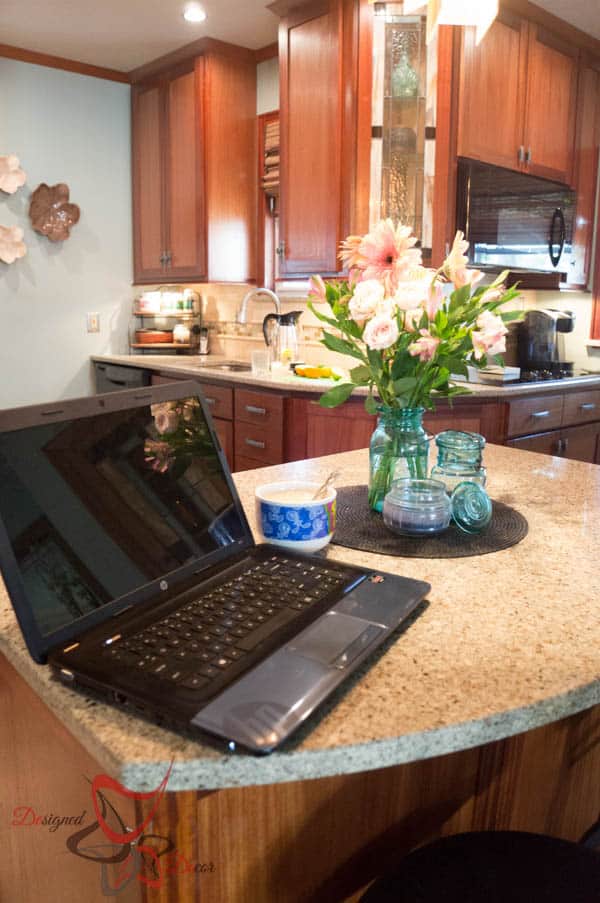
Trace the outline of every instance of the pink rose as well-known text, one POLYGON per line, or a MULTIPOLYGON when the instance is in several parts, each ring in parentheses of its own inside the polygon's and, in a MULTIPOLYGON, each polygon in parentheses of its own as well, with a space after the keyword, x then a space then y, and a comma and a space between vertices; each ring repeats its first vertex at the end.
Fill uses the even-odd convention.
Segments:
POLYGON ((309 281, 310 290, 309 288, 308 297, 317 302, 326 302, 326 287, 321 275, 312 275, 309 281))
POLYGON ((413 310, 406 311, 404 315, 404 326, 405 330, 415 332, 417 331, 423 314, 423 309, 420 307, 413 310))
POLYGON ((477 319, 476 324, 479 328, 471 333, 474 352, 474 356, 478 360, 484 355, 492 356, 506 352, 506 341, 505 337, 508 332, 508 330, 500 316, 495 315, 488 311, 484 311, 477 319))
POLYGON ((418 355, 421 361, 428 361, 432 359, 440 342, 439 338, 433 337, 427 329, 420 329, 421 338, 411 344, 408 348, 409 354, 414 357, 418 355))
POLYGON ((394 344, 398 339, 399 335, 398 326, 396 320, 384 314, 380 314, 372 318, 367 324, 364 330, 363 339, 369 348, 376 350, 383 350, 388 348, 394 344))
POLYGON ((403 311, 412 310, 425 304, 428 298, 430 285, 428 281, 424 280, 414 280, 400 283, 394 298, 395 303, 398 308, 403 311))

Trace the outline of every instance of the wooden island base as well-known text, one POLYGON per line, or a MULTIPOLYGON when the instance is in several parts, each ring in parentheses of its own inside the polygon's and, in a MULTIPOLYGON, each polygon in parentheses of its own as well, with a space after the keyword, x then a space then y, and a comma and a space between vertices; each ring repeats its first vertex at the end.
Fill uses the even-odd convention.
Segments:
MULTIPOLYGON (((182 857, 180 867, 197 868, 185 874, 165 876, 162 888, 152 889, 134 881, 116 897, 127 903, 306 903, 331 903, 357 900, 363 887, 409 850, 438 836, 476 829, 513 829, 535 831, 576 841, 597 820, 600 810, 600 705, 572 717, 505 740, 437 758, 365 773, 292 783, 208 792, 180 792, 165 795, 153 823, 151 832, 170 838, 182 857)), ((42 826, 12 826, 15 807, 28 805, 38 813, 74 816, 86 810, 83 826, 94 822, 89 783, 85 780, 103 771, 3 657, 0 661, 0 772, 3 780, 0 801, 0 900, 12 903, 33 903, 43 899, 80 903, 84 887, 86 903, 103 902, 100 866, 68 852, 65 838, 78 828, 64 825, 53 832, 42 826)), ((128 826, 141 822, 151 803, 127 805, 119 801, 118 810, 128 826)), ((106 842, 98 830, 87 842, 90 846, 106 842)), ((118 880, 119 866, 111 866, 111 880, 118 880)))

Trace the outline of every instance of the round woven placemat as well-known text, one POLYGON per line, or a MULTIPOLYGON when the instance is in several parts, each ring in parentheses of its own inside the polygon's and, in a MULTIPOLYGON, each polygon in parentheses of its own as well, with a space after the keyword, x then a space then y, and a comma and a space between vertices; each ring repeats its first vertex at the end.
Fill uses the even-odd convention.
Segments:
POLYGON ((366 484, 340 487, 337 491, 337 520, 333 543, 343 547, 387 555, 422 558, 455 558, 481 555, 506 549, 520 542, 528 534, 528 523, 524 516, 513 508, 501 502, 493 501, 493 511, 491 523, 482 533, 474 535, 465 534, 453 524, 443 533, 425 537, 401 536, 388 530, 381 515, 374 512, 368 507, 368 490, 366 484))

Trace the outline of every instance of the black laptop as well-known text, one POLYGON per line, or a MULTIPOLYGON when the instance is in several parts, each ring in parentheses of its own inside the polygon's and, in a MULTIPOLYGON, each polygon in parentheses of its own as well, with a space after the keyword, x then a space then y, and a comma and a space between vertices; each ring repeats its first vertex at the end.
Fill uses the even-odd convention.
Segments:
POLYGON ((357 568, 318 556, 304 556, 267 544, 255 544, 198 383, 186 382, 0 412, 0 567, 27 646, 36 662, 49 664, 58 679, 73 688, 99 693, 108 701, 171 726, 211 733, 233 751, 238 744, 255 752, 269 752, 279 746, 349 674, 357 668, 421 602, 430 588, 426 583, 357 568))

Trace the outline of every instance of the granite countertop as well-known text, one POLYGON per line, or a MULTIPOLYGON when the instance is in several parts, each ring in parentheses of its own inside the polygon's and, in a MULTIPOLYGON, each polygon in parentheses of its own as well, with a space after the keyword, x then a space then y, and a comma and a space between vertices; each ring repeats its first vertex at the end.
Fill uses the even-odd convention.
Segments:
MULTIPOLYGON (((525 540, 511 549, 483 556, 450 560, 394 558, 328 546, 327 556, 428 581, 432 586, 427 609, 367 670, 340 690, 282 750, 265 757, 224 753, 206 743, 163 729, 73 692, 51 681, 48 670, 31 662, 0 582, 0 649, 53 712, 107 771, 134 790, 145 790, 158 786, 172 757, 175 761, 169 790, 201 789, 274 783, 368 770, 427 758, 486 743, 551 722, 600 703, 600 530, 600 467, 491 445, 485 450, 491 496, 519 508, 528 519, 530 530, 525 540)), ((366 482, 368 462, 366 450, 241 473, 234 478, 254 529, 254 486, 280 478, 320 480, 335 466, 343 471, 343 484, 366 482)))
MULTIPOLYGON (((211 365, 232 359, 217 355, 210 355, 206 357, 161 355, 94 355, 92 361, 139 367, 180 378, 201 378, 216 382, 296 392, 321 393, 337 383, 332 380, 312 380, 290 375, 283 376, 279 374, 258 377, 249 372, 232 372, 220 370, 211 365)), ((600 373, 592 375, 575 377, 568 380, 550 380, 532 384, 494 385, 465 383, 466 395, 470 393, 479 401, 482 397, 490 400, 507 399, 515 396, 536 395, 567 389, 600 388, 600 373)), ((357 388, 353 394, 366 396, 367 388, 357 388)))

